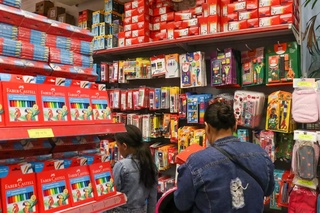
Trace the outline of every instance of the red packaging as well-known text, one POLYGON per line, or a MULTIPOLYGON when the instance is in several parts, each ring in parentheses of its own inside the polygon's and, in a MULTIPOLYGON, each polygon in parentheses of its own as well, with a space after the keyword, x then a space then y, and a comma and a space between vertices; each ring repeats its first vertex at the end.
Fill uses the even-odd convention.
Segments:
POLYGON ((154 32, 153 37, 153 41, 157 41, 164 40, 167 38, 167 33, 165 32, 154 32))
POLYGON ((151 35, 150 34, 149 30, 143 29, 139 30, 132 31, 132 37, 147 36, 151 35))
POLYGON ((285 15, 280 15, 280 24, 283 24, 294 23, 294 18, 293 14, 283 14, 285 15))
POLYGON ((91 100, 93 112, 93 117, 96 123, 98 122, 99 123, 112 122, 110 105, 108 91, 107 93, 105 85, 101 84, 92 84, 91 87, 91 100))
POLYGON ((132 8, 132 2, 128 2, 124 4, 125 10, 125 11, 133 9, 132 8))
POLYGON ((4 106, 4 111, 8 113, 4 113, 6 126, 34 126, 41 125, 43 120, 43 116, 41 104, 40 96, 38 96, 38 86, 39 85, 35 84, 36 78, 29 76, 13 75, 7 74, 1 74, 2 87, 6 89, 2 91, 3 93, 3 103, 7 103, 4 106))
POLYGON ((125 38, 127 39, 132 38, 132 31, 126 31, 125 34, 125 38))
POLYGON ((187 28, 183 29, 180 29, 174 30, 174 38, 176 38, 185 37, 189 35, 189 29, 187 28))
POLYGON ((250 28, 254 28, 259 27, 259 18, 254 18, 256 19, 248 19, 247 22, 247 27, 250 28))
POLYGON ((192 14, 191 12, 187 13, 182 12, 180 11, 181 12, 176 12, 175 15, 175 19, 174 19, 177 23, 177 21, 188 20, 192 18, 192 14))
POLYGON ((141 14, 140 15, 134 16, 132 18, 132 23, 144 22, 145 21, 150 21, 150 17, 149 15, 141 14))
POLYGON ((2 91, 2 84, 0 81, 0 95, 1 93, 0 98, 0 127, 5 126, 4 115, 4 107, 2 91))
POLYGON ((0 4, 0 22, 7 23, 13 25, 20 26, 24 18, 24 15, 21 10, 13 7, 7 6, 3 4, 0 4))
POLYGON ((194 19, 184 20, 182 22, 182 28, 186 28, 198 26, 198 19, 196 18, 192 18, 194 19))
POLYGON ((137 29, 145 29, 150 30, 150 23, 148 22, 138 22, 137 25, 137 29))
POLYGON ((54 63, 62 64, 73 65, 73 52, 66 50, 55 48, 51 47, 49 52, 50 56, 49 58, 49 62, 54 63), (68 57, 66 61, 64 57, 66 56, 66 55, 64 54, 68 54, 69 57, 68 57))
POLYGON ((200 35, 207 35, 208 33, 208 18, 206 17, 201 17, 203 18, 198 18, 199 24, 200 25, 199 30, 200 35))
POLYGON ((293 5, 294 4, 290 3, 286 5, 275 6, 271 6, 271 14, 274 15, 280 15, 284 14, 293 13, 293 5))
POLYGON ((68 168, 66 174, 67 172, 68 182, 67 180, 69 189, 70 187, 71 206, 75 206, 95 200, 90 176, 89 167, 87 166, 80 166, 76 167, 68 168))
POLYGON ((202 4, 203 17, 208 17, 209 13, 209 6, 206 2, 205 4, 202 4))
POLYGON ((173 21, 175 16, 173 15, 176 13, 172 12, 170 13, 162 14, 160 17, 162 22, 165 21, 173 21))
POLYGON ((228 14, 234 13, 237 12, 246 10, 246 2, 244 1, 242 2, 236 2, 229 4, 228 5, 228 14))
MULTIPOLYGON (((178 149, 175 147, 172 147, 168 148, 168 163, 173 164, 175 164, 175 160, 177 155, 178 155, 178 149)), ((172 140, 175 142, 178 140, 175 138, 172 140)))
POLYGON ((189 36, 198 35, 199 35, 199 27, 190 27, 189 30, 189 36))
POLYGON ((133 110, 133 91, 132 90, 128 90, 127 93, 127 110, 133 110))
POLYGON ((161 21, 161 16, 156 16, 151 18, 151 23, 153 24, 162 22, 161 21))
POLYGON ((280 23, 280 16, 278 15, 276 16, 267 17, 261 18, 259 20, 259 27, 270 26, 275 25, 279 25, 280 23))
POLYGON ((201 6, 202 4, 206 3, 206 0, 196 0, 196 4, 197 6, 201 6))
MULTIPOLYGON (((24 59, 35 60, 34 56, 35 52, 35 49, 40 48, 42 49, 43 47, 43 54, 42 52, 40 58, 35 59, 38 61, 40 61, 47 62, 49 57, 49 49, 50 48, 37 45, 32 44, 24 41, 21 41, 21 53, 20 58, 24 59)), ((39 54, 40 56, 40 53, 39 54)))
POLYGON ((124 47, 126 43, 125 34, 125 32, 120 32, 118 35, 118 46, 120 47, 124 47))
POLYGON ((237 12, 233 13, 230 13, 227 15, 228 21, 238 21, 239 19, 239 13, 237 12))
POLYGON ((78 77, 78 73, 74 68, 74 66, 66 65, 62 64, 50 63, 50 65, 53 70, 52 74, 51 75, 55 77, 70 78, 76 78, 78 77))
POLYGON ((89 82, 76 80, 72 80, 70 87, 66 90, 68 90, 68 96, 70 107, 69 107, 71 115, 71 122, 75 124, 78 123, 84 124, 88 124, 93 123, 93 112, 90 99, 91 93, 90 86, 89 82))
POLYGON ((216 15, 220 15, 220 0, 207 0, 207 4, 208 4, 209 11, 208 15, 211 16, 216 15))
POLYGON ((138 37, 134 40, 134 44, 137 44, 150 42, 150 37, 148 36, 140 36, 138 37))
POLYGON ((195 153, 204 149, 203 147, 197 144, 193 144, 191 145, 184 151, 180 153, 176 156, 176 163, 180 165, 184 164, 188 158, 191 154, 195 153))
POLYGON ((121 111, 126 111, 127 109, 127 91, 126 90, 122 90, 121 93, 121 111))
POLYGON ((109 160, 108 162, 100 163, 95 163, 91 165, 89 165, 90 175, 92 182, 93 189, 94 195, 95 196, 97 200, 113 195, 117 193, 115 188, 113 176, 111 166, 109 160))
POLYGON ((161 22, 160 25, 160 31, 165 32, 166 32, 167 28, 167 22, 161 22), (163 31, 164 30, 166 31, 163 31))
POLYGON ((222 32, 228 32, 229 30, 229 26, 228 17, 221 17, 220 26, 221 33, 222 32))
POLYGON ((259 0, 249 0, 251 1, 247 1, 246 9, 249 10, 251 10, 258 9, 259 5, 259 0))
POLYGON ((172 7, 166 6, 165 7, 157 8, 153 10, 153 15, 156 16, 162 15, 168 13, 172 11, 171 8, 172 7))
POLYGON ((127 10, 125 12, 125 17, 127 17, 125 18, 134 16, 138 15, 138 11, 136 7, 135 9, 127 10))
POLYGON ((148 7, 149 6, 149 2, 144 0, 134 0, 136 1, 132 1, 132 8, 144 7, 148 7))
POLYGON ((179 117, 182 118, 186 118, 187 114, 187 94, 179 94, 179 117))
POLYGON ((267 17, 271 16, 271 7, 269 6, 265 6, 267 7, 260 7, 259 10, 259 18, 263 17, 267 17))
POLYGON ((198 17, 202 15, 203 13, 203 7, 201 6, 200 6, 193 8, 194 10, 194 12, 197 16, 198 17))
POLYGON ((258 18, 258 10, 256 9, 252 10, 243 12, 239 12, 239 20, 253 19, 258 18))
POLYGON ((232 3, 231 2, 231 0, 221 0, 221 15, 222 17, 226 17, 228 14, 228 4, 232 3))
POLYGON ((41 212, 48 212, 52 213, 71 207, 70 199, 70 189, 68 185, 68 181, 66 176, 67 170, 62 169, 60 170, 56 170, 41 172, 36 174, 36 178, 38 187, 39 200, 40 200, 39 204, 39 208, 41 212))
POLYGON ((211 35, 211 33, 215 33, 220 31, 220 17, 217 15, 213 16, 209 16, 208 18, 209 32, 211 35))
POLYGON ((247 29, 247 20, 240 20, 242 21, 230 22, 229 23, 229 31, 241 30, 242 29, 247 29))
MULTIPOLYGON (((0 73, 9 73, 9 74, 13 73, 17 74, 21 74, 24 72, 25 64, 23 61, 17 58, 4 56, 1 55, 0 58, 0 73)), ((2 94, 1 92, 0 94, 2 94)))
POLYGON ((127 25, 132 23, 132 17, 128 17, 124 18, 124 22, 123 20, 124 25, 127 25))
POLYGON ((154 24, 153 25, 152 30, 155 31, 159 31, 160 29, 160 23, 156 23, 154 24))
MULTIPOLYGON (((51 26, 51 22, 47 17, 30 12, 26 11, 22 11, 23 14, 24 12, 24 18, 21 24, 20 23, 20 27, 23 27, 31 29, 38 30, 46 33, 51 26)), ((16 23, 15 25, 17 25, 16 23)), ((71 30, 70 31, 71 33, 71 30)))
POLYGON ((40 212, 38 204, 39 198, 37 188, 35 175, 32 169, 31 164, 27 163, 23 163, 21 164, 17 164, 4 166, 0 166, 2 172, 0 172, 1 182, 2 212, 7 213, 18 212, 20 208, 20 212, 32 212, 36 213, 40 212), (18 200, 17 198, 21 198, 18 200))
POLYGON ((69 104, 67 96, 67 87, 65 87, 65 78, 59 78, 44 76, 38 76, 37 81, 39 94, 41 98, 41 105, 43 109, 43 124, 48 126, 53 125, 69 125, 71 121, 69 104))
POLYGON ((259 7, 273 6, 280 5, 280 0, 260 0, 259 3, 259 7))

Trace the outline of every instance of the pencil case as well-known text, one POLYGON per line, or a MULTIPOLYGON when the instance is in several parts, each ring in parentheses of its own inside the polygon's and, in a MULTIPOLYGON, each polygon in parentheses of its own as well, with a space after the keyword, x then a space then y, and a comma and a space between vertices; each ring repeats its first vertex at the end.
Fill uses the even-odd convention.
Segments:
POLYGON ((318 105, 318 99, 316 91, 312 90, 296 90, 293 92, 292 99, 293 102, 292 107, 292 114, 293 118, 296 122, 303 123, 310 123, 317 122, 319 118, 318 105))

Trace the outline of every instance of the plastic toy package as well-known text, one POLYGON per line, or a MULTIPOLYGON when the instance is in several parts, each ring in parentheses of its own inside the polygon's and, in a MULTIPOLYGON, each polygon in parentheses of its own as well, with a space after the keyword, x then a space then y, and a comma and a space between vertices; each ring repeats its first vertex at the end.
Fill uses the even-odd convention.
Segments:
POLYGON ((264 84, 265 80, 265 63, 264 52, 264 48, 262 47, 263 48, 252 49, 254 50, 243 51, 241 54, 241 63, 242 65, 241 70, 242 82, 242 86, 252 86, 264 84))

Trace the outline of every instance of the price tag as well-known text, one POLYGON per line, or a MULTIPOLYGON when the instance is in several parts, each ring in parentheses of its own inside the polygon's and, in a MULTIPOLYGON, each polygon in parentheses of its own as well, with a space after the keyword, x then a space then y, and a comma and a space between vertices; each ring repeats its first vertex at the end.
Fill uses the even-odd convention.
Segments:
POLYGON ((313 83, 311 82, 303 81, 299 81, 301 82, 297 82, 297 86, 311 87, 313 87, 313 83))
POLYGON ((50 138, 54 137, 54 135, 52 129, 30 129, 32 130, 28 130, 29 138, 50 138))
POLYGON ((303 184, 301 185, 312 186, 313 185, 313 181, 302 180, 298 180, 298 183, 303 184))
POLYGON ((298 139, 303 140, 314 140, 314 135, 303 134, 299 134, 298 137, 298 139))

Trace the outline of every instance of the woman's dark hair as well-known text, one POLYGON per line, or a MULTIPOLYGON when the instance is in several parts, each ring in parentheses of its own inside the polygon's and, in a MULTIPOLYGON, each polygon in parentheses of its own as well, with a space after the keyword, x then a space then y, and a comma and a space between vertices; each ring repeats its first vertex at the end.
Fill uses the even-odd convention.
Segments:
POLYGON ((231 105, 223 103, 214 103, 210 105, 209 106, 205 113, 204 119, 206 123, 210 124, 212 127, 217 129, 218 130, 222 129, 226 130, 235 128, 236 121, 234 113, 234 111, 231 105))
POLYGON ((142 142, 142 134, 140 130, 140 129, 133 125, 126 125, 125 127, 127 131, 128 132, 120 133, 116 133, 115 135, 116 141, 120 143, 121 144, 125 143, 127 146, 132 148, 136 151, 133 153, 132 160, 136 163, 138 163, 134 160, 137 159, 138 160, 140 165, 138 168, 139 168, 140 178, 140 183, 144 183, 145 187, 149 189, 153 187, 156 183, 157 169, 155 164, 154 164, 150 149, 149 148, 146 144, 142 142))

